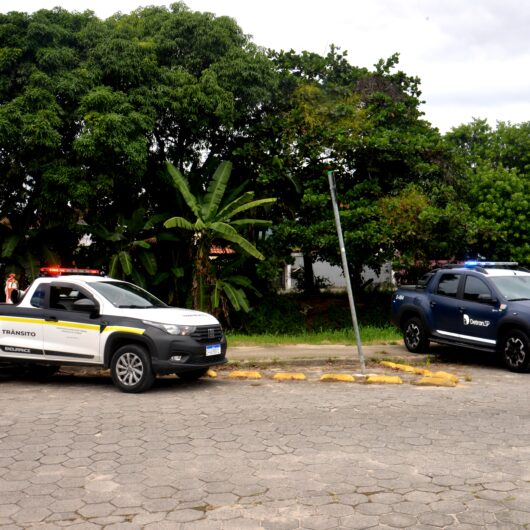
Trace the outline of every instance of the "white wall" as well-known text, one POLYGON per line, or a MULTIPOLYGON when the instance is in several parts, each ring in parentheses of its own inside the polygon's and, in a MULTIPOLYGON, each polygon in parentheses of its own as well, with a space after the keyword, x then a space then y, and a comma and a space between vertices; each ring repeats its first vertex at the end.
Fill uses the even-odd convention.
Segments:
MULTIPOLYGON (((339 289, 346 288, 345 278, 342 271, 342 267, 333 266, 327 262, 319 261, 313 262, 313 269, 315 277, 321 277, 329 281, 329 287, 339 289)), ((293 253, 294 260, 294 264, 285 266, 284 275, 282 288, 287 291, 296 288, 296 283, 292 276, 295 271, 303 268, 303 257, 301 253, 293 253)), ((393 282, 392 264, 388 263, 383 266, 379 275, 374 271, 366 266, 363 270, 363 276, 364 282, 373 279, 374 284, 393 282)))

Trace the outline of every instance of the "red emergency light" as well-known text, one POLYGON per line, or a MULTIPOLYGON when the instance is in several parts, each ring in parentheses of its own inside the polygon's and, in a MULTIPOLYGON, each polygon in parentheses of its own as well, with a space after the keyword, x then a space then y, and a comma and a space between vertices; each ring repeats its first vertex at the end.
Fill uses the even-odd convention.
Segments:
POLYGON ((66 268, 55 266, 51 266, 49 267, 41 267, 40 272, 41 276, 49 276, 72 275, 100 275, 100 269, 90 269, 70 268, 66 268))

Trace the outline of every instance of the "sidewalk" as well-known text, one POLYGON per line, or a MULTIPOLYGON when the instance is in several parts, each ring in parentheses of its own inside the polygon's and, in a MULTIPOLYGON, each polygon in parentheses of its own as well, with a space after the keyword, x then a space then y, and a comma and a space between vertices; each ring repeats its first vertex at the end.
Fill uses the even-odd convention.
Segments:
MULTIPOLYGON (((294 365, 321 364, 332 362, 341 363, 352 363, 355 367, 359 366, 359 357, 356 345, 309 345, 305 344, 273 346, 241 346, 233 347, 229 344, 227 354, 228 360, 243 365, 289 364, 294 365)), ((366 364, 372 363, 385 358, 398 358, 404 361, 413 359, 417 360, 422 357, 408 352, 402 344, 395 345, 383 344, 362 345, 366 364)))

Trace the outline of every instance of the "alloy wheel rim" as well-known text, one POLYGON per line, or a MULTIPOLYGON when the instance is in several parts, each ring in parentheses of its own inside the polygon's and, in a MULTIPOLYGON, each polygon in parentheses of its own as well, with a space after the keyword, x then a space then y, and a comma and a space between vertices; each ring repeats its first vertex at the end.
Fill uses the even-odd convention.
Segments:
POLYGON ((420 343, 419 342, 420 331, 418 326, 414 324, 410 324, 407 328, 406 336, 408 344, 413 348, 418 347, 416 346, 420 343))
POLYGON ((129 352, 120 356, 116 365, 116 373, 119 380, 124 386, 135 386, 142 378, 144 371, 142 360, 136 353, 129 352))
POLYGON ((505 356, 507 360, 511 366, 516 367, 520 365, 524 362, 525 356, 525 349, 523 341, 520 339, 515 337, 511 337, 506 341, 505 352, 505 356))

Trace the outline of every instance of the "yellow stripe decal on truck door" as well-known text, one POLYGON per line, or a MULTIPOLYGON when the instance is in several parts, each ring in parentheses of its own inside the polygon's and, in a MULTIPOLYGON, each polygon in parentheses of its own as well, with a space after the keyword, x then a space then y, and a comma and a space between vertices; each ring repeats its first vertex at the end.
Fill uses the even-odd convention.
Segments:
POLYGON ((100 325, 78 323, 67 321, 44 321, 44 324, 54 326, 70 328, 90 330, 100 330, 100 325))
POLYGON ((31 324, 42 324, 54 326, 73 328, 79 329, 94 330, 99 330, 101 326, 93 324, 87 324, 69 321, 50 321, 42 319, 37 318, 21 317, 16 317, 2 316, 0 318, 0 322, 24 323, 31 324))
POLYGON ((145 333, 145 329, 131 327, 121 326, 107 326, 104 330, 104 332, 112 333, 113 332, 123 332, 137 334, 143 334, 145 333))
POLYGON ((27 323, 30 324, 40 324, 44 323, 44 320, 39 318, 19 317, 2 316, 1 318, 0 316, 0 321, 5 322, 27 323))

